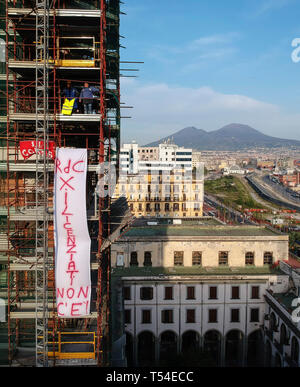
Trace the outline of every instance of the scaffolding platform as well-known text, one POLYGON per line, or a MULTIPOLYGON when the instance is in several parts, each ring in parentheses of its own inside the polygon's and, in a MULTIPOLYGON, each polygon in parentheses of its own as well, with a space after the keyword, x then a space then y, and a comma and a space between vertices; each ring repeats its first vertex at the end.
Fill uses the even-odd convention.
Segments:
MULTIPOLYGON (((7 31, 5 44, 6 66, 0 67, 0 87, 6 103, 0 112, 1 140, 1 151, 6 157, 0 161, 0 172, 5 193, 0 199, 0 218, 2 227, 0 240, 1 281, 1 295, 6 289, 8 314, 7 334, 8 340, 8 363, 15 366, 23 364, 41 366, 102 366, 110 363, 110 289, 110 244, 117 232, 111 221, 111 198, 99 198, 96 191, 98 182, 104 176, 98 165, 115 160, 117 170, 120 146, 120 0, 96 0, 92 3, 84 0, 58 0, 54 3, 49 0, 5 0, 1 4, 2 29, 7 31), (90 259, 92 284, 91 303, 95 308, 91 315, 62 321, 58 319, 53 300, 55 293, 55 274, 53 206, 54 164, 47 156, 50 141, 54 141, 57 148, 86 148, 90 156, 88 168, 87 191, 87 211, 88 225, 93 246, 90 259), (93 359, 89 353, 77 355, 77 359, 70 359, 61 352, 48 352, 45 334, 49 329, 57 335, 62 334, 64 326, 72 327, 74 320, 83 331, 88 324, 92 325, 95 335, 93 359), (82 114, 84 105, 80 103, 71 116, 61 115, 62 103, 69 82, 80 93, 87 83, 96 89, 93 101, 96 114, 82 114), (36 152, 29 161, 23 161, 20 152, 20 141, 28 141, 45 146, 42 152, 36 152), (16 353, 14 345, 24 338, 35 345, 33 356, 24 354, 23 361, 16 353)), ((115 217, 121 225, 121 218, 115 217)))
MULTIPOLYGON (((92 122, 99 122, 101 118, 101 114, 73 114, 70 116, 59 114, 58 113, 55 117, 52 113, 48 117, 49 121, 64 122, 74 122, 78 123, 79 122, 83 123, 92 122)), ((28 122, 35 122, 36 120, 36 115, 33 113, 10 113, 9 117, 11 121, 28 122)), ((39 119, 42 119, 42 116, 38 116, 39 119)))

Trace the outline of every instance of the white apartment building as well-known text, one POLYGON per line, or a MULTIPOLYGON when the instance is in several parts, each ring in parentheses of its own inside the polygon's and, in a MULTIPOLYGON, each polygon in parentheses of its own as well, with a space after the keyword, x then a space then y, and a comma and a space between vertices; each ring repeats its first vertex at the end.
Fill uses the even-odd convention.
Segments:
POLYGON ((133 143, 122 146, 120 154, 120 172, 117 186, 115 192, 115 197, 125 196, 128 201, 132 214, 137 217, 145 216, 170 217, 201 217, 203 213, 204 191, 204 163, 198 163, 193 167, 192 153, 191 149, 180 148, 176 145, 167 143, 161 144, 156 148, 157 152, 154 152, 154 148, 139 148, 137 143, 133 143), (144 153, 152 156, 142 157, 140 152, 148 150, 144 153))
POLYGON ((122 283, 124 299, 124 333, 126 337, 127 364, 136 366, 163 365, 174 355, 194 353, 194 358, 201 358, 200 351, 204 351, 214 366, 251 366, 264 364, 264 336, 262 328, 264 324, 266 309, 265 296, 269 290, 279 294, 288 287, 289 276, 274 264, 288 258, 288 237, 263 227, 233 226, 221 226, 211 219, 201 218, 201 225, 182 220, 181 225, 168 224, 157 222, 133 224, 112 246, 112 256, 113 276, 118 277, 122 283))
POLYGON ((191 171, 193 166, 193 153, 192 149, 186 149, 182 147, 178 147, 177 145, 168 143, 159 144, 159 146, 155 148, 155 147, 148 148, 139 147, 137 143, 133 142, 133 143, 123 145, 120 151, 120 167, 122 171, 131 174, 136 174, 140 172, 151 170, 161 170, 170 171, 171 169, 181 167, 188 171, 191 171), (148 164, 150 160, 151 164, 148 164))

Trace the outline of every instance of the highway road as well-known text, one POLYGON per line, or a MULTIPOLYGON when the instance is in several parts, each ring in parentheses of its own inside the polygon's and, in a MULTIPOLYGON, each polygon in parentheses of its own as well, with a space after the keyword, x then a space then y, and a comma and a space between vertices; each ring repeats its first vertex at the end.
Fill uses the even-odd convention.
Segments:
POLYGON ((236 222, 240 224, 257 225, 256 223, 248 219, 241 213, 225 205, 212 196, 210 195, 205 194, 204 197, 204 202, 213 207, 217 209, 218 207, 222 209, 226 209, 226 211, 230 214, 231 220, 236 222))
POLYGON ((300 212, 300 201, 296 201, 294 197, 292 201, 289 196, 283 195, 280 190, 277 183, 276 187, 272 185, 266 183, 265 177, 261 177, 255 174, 246 176, 246 178, 258 194, 259 194, 264 198, 273 202, 280 206, 298 211, 300 212))

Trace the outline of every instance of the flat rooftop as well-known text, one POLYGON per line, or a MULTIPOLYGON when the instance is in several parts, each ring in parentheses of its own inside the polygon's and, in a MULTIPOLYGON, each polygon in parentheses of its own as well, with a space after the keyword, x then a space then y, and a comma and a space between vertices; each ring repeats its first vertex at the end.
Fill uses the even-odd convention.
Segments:
POLYGON ((207 216, 208 217, 188 218, 162 218, 140 217, 135 219, 133 223, 133 226, 140 227, 142 226, 146 226, 150 223, 157 223, 157 225, 175 225, 176 222, 180 222, 182 226, 207 226, 224 225, 224 223, 219 220, 218 219, 213 217, 207 216))
POLYGON ((195 225, 188 224, 176 225, 150 225, 137 227, 133 224, 131 228, 123 234, 123 237, 139 237, 180 236, 227 237, 261 237, 288 236, 285 234, 281 234, 268 228, 256 226, 239 226, 217 225, 213 224, 209 225, 206 224, 202 225, 201 224, 195 225))
POLYGON ((298 307, 298 305, 296 306, 292 306, 292 302, 298 297, 293 293, 291 292, 289 293, 271 293, 274 298, 290 313, 298 307))
POLYGON ((277 267, 266 266, 260 267, 206 267, 194 266, 192 267, 173 267, 169 268, 165 267, 117 267, 112 269, 112 276, 123 277, 159 277, 163 278, 165 276, 214 276, 218 275, 223 276, 239 275, 243 276, 252 275, 262 275, 260 276, 269 275, 286 275, 277 267))

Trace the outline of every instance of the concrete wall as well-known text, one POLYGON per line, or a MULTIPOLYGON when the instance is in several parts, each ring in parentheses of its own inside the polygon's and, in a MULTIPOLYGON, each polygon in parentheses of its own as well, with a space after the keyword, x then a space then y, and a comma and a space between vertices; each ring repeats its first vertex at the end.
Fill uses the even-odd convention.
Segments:
POLYGON ((197 251, 202 252, 202 266, 207 267, 215 267, 219 266, 219 251, 226 251, 229 253, 228 258, 228 265, 234 267, 245 267, 245 256, 246 252, 254 252, 254 265, 262 268, 264 252, 273 252, 273 262, 288 259, 288 243, 287 238, 283 237, 264 237, 238 237, 240 238, 221 237, 218 239, 209 240, 210 237, 204 238, 193 237, 180 239, 174 237, 175 240, 160 240, 158 237, 155 241, 142 238, 138 241, 129 240, 125 242, 120 241, 112 246, 112 265, 116 266, 116 257, 118 252, 123 252, 125 256, 125 266, 128 267, 130 262, 130 253, 134 251, 138 252, 138 258, 139 266, 143 266, 144 258, 144 253, 148 251, 152 253, 152 265, 162 267, 174 267, 174 251, 184 251, 184 266, 192 266, 192 252, 197 251))

